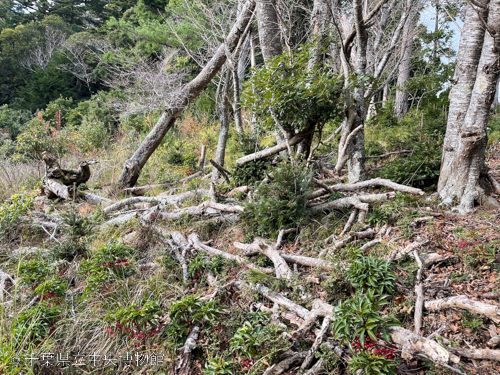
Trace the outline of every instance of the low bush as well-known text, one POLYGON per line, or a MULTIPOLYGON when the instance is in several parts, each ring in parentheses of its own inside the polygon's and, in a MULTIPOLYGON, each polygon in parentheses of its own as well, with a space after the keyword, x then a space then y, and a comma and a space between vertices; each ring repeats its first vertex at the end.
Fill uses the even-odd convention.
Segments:
POLYGON ((300 226, 306 222, 311 212, 308 205, 308 196, 311 191, 312 172, 309 168, 287 164, 283 164, 275 169, 273 174, 272 179, 269 183, 263 183, 259 185, 256 191, 254 201, 246 203, 243 217, 248 226, 249 230, 259 235, 270 237, 276 237, 280 229, 300 226))

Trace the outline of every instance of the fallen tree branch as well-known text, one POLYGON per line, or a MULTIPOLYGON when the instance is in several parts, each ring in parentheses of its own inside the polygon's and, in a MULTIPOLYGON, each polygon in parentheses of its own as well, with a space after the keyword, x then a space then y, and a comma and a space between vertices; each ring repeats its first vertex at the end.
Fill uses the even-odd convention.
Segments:
POLYGON ((229 185, 230 183, 229 175, 231 175, 231 173, 219 164, 213 160, 211 159, 210 158, 210 163, 219 171, 229 185))
POLYGON ((395 252, 391 252, 388 256, 387 259, 389 262, 401 259, 402 258, 407 254, 408 254, 416 249, 429 243, 430 241, 425 240, 427 241, 417 241, 410 244, 403 249, 395 252))
POLYGON ((401 327, 395 327, 389 327, 389 333, 392 341, 402 347, 402 357, 407 360, 412 359, 414 355, 421 353, 428 357, 433 362, 439 364, 459 363, 459 358, 451 353, 446 349, 434 340, 430 340, 421 336, 401 327))
MULTIPOLYGON (((286 149, 287 149, 287 141, 277 145, 245 156, 240 158, 236 160, 236 165, 241 165, 245 164, 249 162, 255 161, 274 155, 286 149)), ((288 141, 288 146, 293 146, 298 143, 303 139, 303 135, 296 135, 288 141)))
POLYGON ((200 241, 199 236, 195 233, 191 233, 188 238, 190 244, 196 249, 200 251, 203 251, 209 254, 214 255, 219 255, 227 259, 233 260, 240 264, 252 269, 268 274, 274 273, 274 270, 269 268, 264 268, 257 266, 243 258, 239 256, 228 253, 211 247, 204 244, 200 241))
POLYGON ((330 317, 325 317, 322 324, 320 331, 316 337, 315 341, 312 346, 307 353, 305 359, 300 368, 302 370, 304 370, 308 368, 314 358, 316 352, 319 348, 323 341, 323 339, 326 333, 329 328, 331 321, 330 317))
POLYGON ((422 325, 422 320, 424 300, 424 290, 422 282, 422 271, 423 267, 422 262, 420 258, 416 249, 415 248, 413 255, 417 264, 419 268, 417 274, 415 286, 415 292, 416 296, 414 318, 414 332, 419 335, 422 325))
POLYGON ((337 210, 349 208, 353 206, 361 210, 367 211, 369 207, 368 208, 368 203, 374 203, 391 199, 395 198, 396 194, 392 192, 387 193, 359 195, 350 197, 346 197, 335 200, 331 202, 327 202, 323 204, 311 207, 313 211, 323 211, 337 209, 337 210))
POLYGON ((478 349, 456 348, 451 348, 450 351, 457 355, 471 359, 483 360, 487 360, 500 361, 500 350, 484 349, 478 349))
POLYGON ((290 268, 277 250, 271 246, 267 244, 261 239, 256 238, 252 244, 245 244, 237 242, 234 243, 234 246, 239 249, 244 250, 246 253, 251 252, 257 252, 262 254, 268 257, 273 263, 275 268, 276 278, 283 278, 289 280, 294 276, 290 268))
POLYGON ((487 317, 497 324, 500 323, 500 306, 480 302, 470 299, 464 295, 456 296, 425 302, 425 308, 430 311, 437 311, 450 308, 457 308, 464 309, 472 313, 477 314, 483 315, 487 317))
POLYGON ((147 191, 152 191, 150 190, 169 188, 171 187, 171 184, 165 183, 167 184, 151 184, 137 187, 133 187, 122 189, 126 192, 128 192, 133 195, 140 196, 144 195, 147 191))
POLYGON ((283 360, 277 364, 273 365, 266 370, 262 375, 279 375, 283 373, 299 362, 302 357, 303 357, 303 353, 299 352, 283 360))

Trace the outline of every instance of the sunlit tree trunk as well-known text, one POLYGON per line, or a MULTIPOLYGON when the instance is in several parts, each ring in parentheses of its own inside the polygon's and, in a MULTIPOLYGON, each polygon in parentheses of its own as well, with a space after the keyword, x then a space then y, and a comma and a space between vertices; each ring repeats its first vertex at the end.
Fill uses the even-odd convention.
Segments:
POLYGON ((256 12, 257 16, 258 30, 260 45, 263 57, 266 62, 274 57, 282 54, 281 34, 278 19, 275 0, 257 0, 256 12))
POLYGON ((456 206, 460 212, 470 212, 475 204, 492 205, 498 207, 498 202, 487 195, 488 189, 486 182, 485 151, 487 144, 487 134, 486 129, 492 104, 496 93, 496 88, 499 76, 500 48, 500 0, 483 1, 486 7, 473 9, 469 7, 462 31, 453 86, 450 95, 450 108, 444 145, 441 171, 438 187, 438 192, 445 205, 456 206), (485 20, 489 31, 485 31, 485 20))

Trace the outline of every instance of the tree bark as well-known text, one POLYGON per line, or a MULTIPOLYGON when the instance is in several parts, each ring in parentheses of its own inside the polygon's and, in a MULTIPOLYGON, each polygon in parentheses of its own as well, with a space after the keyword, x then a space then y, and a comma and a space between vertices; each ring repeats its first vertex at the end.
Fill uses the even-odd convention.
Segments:
POLYGON ((403 32, 403 45, 401 59, 398 70, 397 84, 397 88, 395 100, 395 115, 399 118, 404 117, 408 110, 408 101, 409 93, 404 87, 405 83, 410 79, 411 61, 413 50, 413 46, 414 32, 417 14, 418 14, 418 8, 413 2, 413 0, 407 0, 407 8, 410 8, 408 16, 403 32))
POLYGON ((278 21, 278 17, 276 7, 276 0, 257 0, 257 4, 256 8, 258 28, 259 38, 261 51, 265 62, 266 62, 274 57, 282 54, 281 33, 278 21))
POLYGON ((252 17, 255 8, 256 0, 248 0, 243 6, 240 17, 236 22, 226 39, 225 43, 220 46, 215 54, 198 75, 182 89, 178 102, 171 109, 167 109, 162 115, 154 127, 135 152, 131 158, 126 161, 120 176, 118 180, 118 184, 124 187, 130 187, 134 186, 138 179, 141 171, 149 158, 160 144, 164 136, 174 124, 176 119, 180 116, 186 106, 204 90, 226 61, 226 48, 231 52, 237 47, 239 39, 244 33, 252 17))
POLYGON ((457 206, 458 211, 464 213, 472 211, 475 204, 499 206, 498 202, 489 196, 484 188, 486 179, 485 154, 487 143, 487 134, 486 129, 492 104, 496 93, 496 88, 500 73, 498 67, 500 56, 500 39, 498 35, 500 28, 500 0, 484 1, 488 7, 475 9, 469 8, 462 32, 453 87, 450 96, 450 108, 444 145, 441 171, 438 186, 438 191, 444 205, 457 206), (484 20, 487 20, 488 32, 485 32, 484 20))

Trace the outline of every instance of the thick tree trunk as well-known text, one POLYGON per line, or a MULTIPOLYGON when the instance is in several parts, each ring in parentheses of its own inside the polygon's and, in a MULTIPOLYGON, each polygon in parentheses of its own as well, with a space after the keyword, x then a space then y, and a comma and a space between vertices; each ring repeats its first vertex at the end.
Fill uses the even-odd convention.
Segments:
POLYGON ((117 182, 124 187, 133 187, 137 181, 141 171, 149 158, 160 144, 163 138, 173 125, 186 106, 204 90, 226 61, 226 47, 231 53, 237 46, 240 38, 244 33, 252 17, 255 8, 256 0, 248 0, 244 5, 239 18, 236 22, 226 39, 225 43, 220 46, 215 54, 198 75, 189 83, 182 90, 178 101, 173 108, 165 111, 149 134, 143 141, 132 157, 125 162, 122 172, 117 182))
POLYGON ((400 64, 398 69, 397 88, 395 100, 395 115, 399 118, 404 117, 408 110, 408 99, 409 95, 407 89, 404 88, 405 83, 410 79, 411 61, 413 50, 413 44, 415 24, 418 11, 418 7, 412 4, 413 0, 407 0, 407 8, 412 7, 409 10, 408 18, 405 25, 403 33, 403 46, 400 64))
POLYGON ((459 212, 470 212, 476 204, 499 204, 488 196, 482 185, 486 172, 484 159, 487 142, 487 134, 486 129, 492 104, 496 91, 496 86, 499 78, 500 40, 498 34, 500 30, 500 0, 485 1, 488 8, 469 9, 462 32, 456 71, 454 79, 455 83, 450 95, 450 109, 447 126, 440 177, 438 187, 438 192, 445 205, 458 206, 459 212), (485 32, 485 28, 483 20, 487 20, 489 32, 485 32), (490 32, 496 33, 496 40, 491 36, 490 32))
POLYGON ((257 0, 257 4, 256 9, 260 46, 265 63, 266 62, 274 57, 282 54, 281 35, 276 8, 276 0, 257 0))

